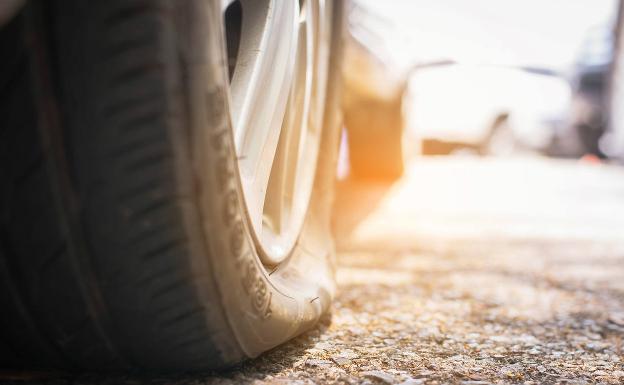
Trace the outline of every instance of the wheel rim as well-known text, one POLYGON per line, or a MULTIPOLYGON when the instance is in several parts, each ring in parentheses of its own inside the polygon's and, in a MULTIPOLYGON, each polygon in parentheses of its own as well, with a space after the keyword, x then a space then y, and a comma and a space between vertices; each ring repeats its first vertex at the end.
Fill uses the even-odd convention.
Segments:
POLYGON ((275 265, 287 258, 296 243, 304 222, 312 190, 319 148, 323 102, 325 95, 325 72, 321 63, 327 63, 326 28, 324 24, 324 2, 319 0, 284 1, 279 0, 224 1, 224 9, 229 58, 231 107, 235 143, 244 199, 260 258, 267 265, 275 265))

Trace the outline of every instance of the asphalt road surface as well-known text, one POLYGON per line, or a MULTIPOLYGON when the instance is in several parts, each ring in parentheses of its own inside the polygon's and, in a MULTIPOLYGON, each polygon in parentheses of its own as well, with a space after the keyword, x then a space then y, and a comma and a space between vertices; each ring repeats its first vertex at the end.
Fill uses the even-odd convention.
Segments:
POLYGON ((339 290, 333 311, 317 328, 253 361, 225 373, 175 377, 118 376, 114 377, 23 374, 27 382, 94 384, 228 384, 233 383, 276 384, 348 383, 381 384, 624 384, 623 342, 624 334, 624 169, 615 166, 534 158, 492 159, 464 158, 416 159, 403 179, 392 186, 341 182, 335 210, 338 253, 337 277, 339 290))

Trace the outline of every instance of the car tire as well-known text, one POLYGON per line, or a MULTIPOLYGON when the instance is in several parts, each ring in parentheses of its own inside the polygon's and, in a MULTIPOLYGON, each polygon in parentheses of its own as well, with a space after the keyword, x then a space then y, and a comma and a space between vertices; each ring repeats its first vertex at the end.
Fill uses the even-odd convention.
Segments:
MULTIPOLYGON (((232 97, 222 1, 178 0, 97 0, 31 1, 21 13, 0 31, 0 48, 10 60, 1 61, 0 110, 6 123, 0 127, 0 282, 0 367, 51 367, 108 370, 135 368, 155 370, 206 370, 227 367, 272 348, 313 326, 328 308, 334 291, 332 241, 328 229, 340 128, 339 95, 343 7, 341 2, 299 2, 322 13, 316 20, 326 20, 313 44, 327 44, 328 55, 315 56, 314 79, 326 96, 316 121, 318 147, 311 175, 311 184, 296 240, 280 259, 272 261, 251 223, 253 213, 246 200, 240 166, 241 158, 234 135, 232 97)), ((269 12, 283 3, 267 1, 269 12)))
POLYGON ((393 181, 401 177, 404 171, 403 136, 403 130, 404 120, 402 110, 402 103, 403 93, 400 93, 393 98, 389 99, 377 98, 366 95, 354 95, 351 102, 345 108, 345 126, 347 134, 350 171, 352 177, 361 180, 393 181))

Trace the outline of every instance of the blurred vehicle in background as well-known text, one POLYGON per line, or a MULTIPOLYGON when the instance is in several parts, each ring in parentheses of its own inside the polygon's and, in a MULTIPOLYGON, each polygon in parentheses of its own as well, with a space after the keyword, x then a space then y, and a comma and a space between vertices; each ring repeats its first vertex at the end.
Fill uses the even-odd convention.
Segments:
POLYGON ((382 25, 386 22, 354 1, 350 7, 348 19, 348 36, 345 50, 343 79, 344 83, 343 100, 344 121, 348 139, 349 165, 350 176, 361 179, 397 179, 403 172, 403 159, 402 138, 404 122, 403 111, 403 98, 407 84, 407 72, 394 59, 385 42, 383 32, 389 27, 382 25))
POLYGON ((600 26, 589 31, 581 47, 579 55, 571 73, 570 80, 572 87, 572 94, 569 117, 565 125, 560 126, 561 129, 556 132, 550 154, 558 156, 581 156, 585 154, 591 154, 601 157, 606 157, 601 138, 607 129, 609 76, 613 58, 613 32, 610 27, 600 26))
POLYGON ((534 68, 520 68, 492 66, 450 65, 420 69, 414 72, 410 82, 410 112, 408 119, 410 133, 421 140, 423 154, 438 155, 448 154, 458 151, 468 151, 483 155, 504 155, 523 150, 546 151, 551 142, 555 127, 562 124, 567 113, 570 95, 570 87, 564 79, 553 72, 534 68))
POLYGON ((620 6, 617 14, 617 18, 614 24, 612 65, 609 74, 608 101, 609 110, 608 108, 609 119, 607 131, 600 141, 600 146, 606 155, 620 161, 624 160, 624 4, 620 1, 620 6))

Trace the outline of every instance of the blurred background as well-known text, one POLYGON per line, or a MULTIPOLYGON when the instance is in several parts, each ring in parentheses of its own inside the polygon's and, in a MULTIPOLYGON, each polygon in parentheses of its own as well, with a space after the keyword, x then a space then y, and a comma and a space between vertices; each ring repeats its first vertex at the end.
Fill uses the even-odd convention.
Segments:
POLYGON ((354 0, 349 7, 349 41, 345 66, 346 89, 344 102, 346 129, 339 175, 393 179, 402 173, 408 159, 423 155, 523 156, 532 155, 600 161, 619 161, 624 153, 624 113, 610 105, 620 105, 619 73, 616 62, 619 2, 615 0, 556 0, 545 2, 537 0, 517 1, 477 0, 468 2, 457 0, 396 0, 387 2, 354 0))
MULTIPOLYGON (((617 247, 596 258, 590 250, 622 243, 624 221, 624 82, 621 3, 616 0, 471 0, 396 0, 392 1, 354 0, 349 5, 349 34, 344 71, 345 86, 344 99, 345 126, 339 164, 339 184, 334 223, 340 253, 347 254, 356 251, 370 253, 377 266, 408 250, 427 250, 438 241, 457 255, 465 255, 462 242, 483 244, 487 254, 502 258, 510 253, 499 246, 510 244, 512 251, 527 246, 539 261, 541 278, 567 272, 562 282, 570 283, 571 277, 612 290, 624 290, 621 281, 624 265, 617 247), (582 246, 564 247, 572 242, 582 242, 582 246), (544 254, 545 244, 555 246, 544 254), (573 248, 584 256, 574 258, 573 248)), ((528 265, 518 262, 517 272, 528 270, 528 265)), ((490 287, 495 293, 503 284, 490 287)))
POLYGON ((350 335, 348 331, 354 324, 393 341, 417 330, 422 334, 401 344, 399 350, 415 353, 398 364, 369 365, 387 371, 396 368, 411 372, 414 360, 426 368, 415 383, 508 384, 556 384, 624 383, 624 169, 624 80, 620 1, 610 0, 397 0, 391 1, 355 0, 350 5, 348 46, 346 52, 344 106, 345 120, 334 221, 338 254, 337 279, 340 291, 329 341, 345 334, 360 346, 384 346, 383 342, 350 335), (514 341, 499 343, 499 335, 516 336, 514 341), (516 342, 527 336, 540 340, 535 343, 516 342))

